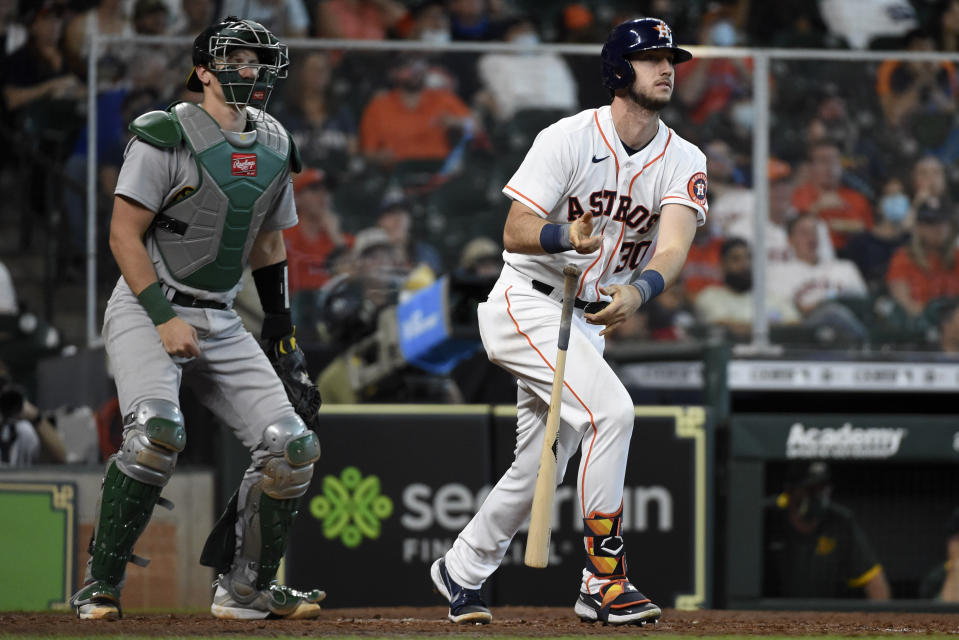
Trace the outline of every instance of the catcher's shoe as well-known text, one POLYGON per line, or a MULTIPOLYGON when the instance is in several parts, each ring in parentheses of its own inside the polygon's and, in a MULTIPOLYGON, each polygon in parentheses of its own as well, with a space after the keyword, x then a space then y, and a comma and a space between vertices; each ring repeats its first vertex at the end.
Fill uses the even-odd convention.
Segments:
POLYGON ((214 595, 210 611, 214 617, 224 619, 310 619, 318 617, 321 611, 319 604, 326 596, 326 592, 316 589, 304 592, 274 582, 269 588, 255 593, 249 601, 240 602, 221 583, 221 577, 214 581, 214 595))
POLYGON ((585 622, 601 622, 614 625, 633 624, 644 625, 648 623, 657 623, 661 615, 661 609, 653 603, 633 586, 627 579, 612 580, 601 586, 597 594, 580 593, 574 607, 575 613, 585 622))
POLYGON ((119 601, 120 590, 104 581, 93 581, 83 587, 71 597, 70 603, 75 609, 79 619, 106 620, 115 620, 123 616, 119 601))
POLYGON ((486 624, 491 622, 492 616, 489 609, 482 600, 479 590, 463 588, 451 578, 445 566, 445 558, 440 557, 431 567, 431 577, 436 590, 441 595, 448 601, 450 606, 448 618, 453 623, 465 623, 486 624))

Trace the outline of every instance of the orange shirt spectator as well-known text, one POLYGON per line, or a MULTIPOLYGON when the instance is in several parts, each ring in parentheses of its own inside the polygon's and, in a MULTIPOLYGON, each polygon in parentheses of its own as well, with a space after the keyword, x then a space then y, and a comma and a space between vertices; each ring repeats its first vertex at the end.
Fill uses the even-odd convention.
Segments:
POLYGON ((320 37, 326 38, 382 40, 386 38, 387 31, 406 15, 407 11, 402 4, 393 0, 323 0, 317 7, 315 32, 320 37))
POLYGON ((833 246, 837 249, 845 246, 848 235, 870 229, 873 225, 873 209, 867 198, 857 191, 841 185, 842 169, 841 153, 837 143, 827 138, 811 143, 809 150, 809 179, 795 189, 792 198, 792 204, 800 214, 810 214, 824 221, 829 228, 833 246))
POLYGON ((892 297, 912 315, 918 315, 929 301, 941 297, 959 296, 959 251, 956 247, 956 232, 951 210, 943 206, 936 207, 927 205, 919 207, 911 244, 900 248, 893 254, 886 276, 887 284, 892 297))
POLYGON ((721 249, 724 239, 719 237, 712 237, 704 242, 694 242, 690 247, 682 273, 686 294, 690 300, 694 299, 699 292, 709 286, 723 284, 724 276, 721 265, 721 249))
POLYGON ((892 257, 886 277, 887 284, 896 281, 903 281, 907 283, 913 299, 923 305, 936 298, 959 296, 959 250, 957 250, 951 266, 946 265, 940 257, 934 254, 927 256, 928 269, 923 269, 910 254, 908 247, 901 247, 892 257))
POLYGON ((873 209, 867 198, 854 189, 842 186, 828 194, 821 191, 813 185, 807 183, 794 190, 792 205, 801 213, 812 213, 829 225, 831 239, 835 248, 840 248, 845 246, 849 232, 844 230, 848 223, 860 224, 866 229, 871 229, 873 225, 873 209), (829 200, 833 192, 839 199, 829 200))
POLYGON ((913 299, 923 305, 937 298, 959 296, 959 248, 949 267, 939 256, 933 254, 926 257, 929 268, 923 269, 910 254, 908 247, 900 247, 893 255, 886 273, 886 282, 890 284, 898 280, 906 282, 913 299))
POLYGON ((299 219, 299 225, 283 231, 287 254, 290 294, 303 290, 317 290, 330 278, 327 261, 334 249, 341 246, 352 246, 353 237, 340 231, 339 217, 331 209, 329 189, 329 179, 323 171, 311 168, 300 173, 294 181, 294 190, 299 219))
POLYGON ((394 161, 430 159, 442 159, 448 155, 451 149, 444 120, 448 115, 460 119, 471 116, 470 110, 455 93, 442 89, 423 89, 419 94, 418 100, 413 104, 403 98, 399 90, 395 89, 373 98, 364 111, 360 125, 360 145, 363 152, 369 154, 388 152, 394 161))

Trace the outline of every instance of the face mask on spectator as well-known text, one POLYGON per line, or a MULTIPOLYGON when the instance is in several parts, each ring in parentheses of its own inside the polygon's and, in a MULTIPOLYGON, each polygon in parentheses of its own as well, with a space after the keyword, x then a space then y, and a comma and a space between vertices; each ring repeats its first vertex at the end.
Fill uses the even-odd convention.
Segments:
POLYGON ((903 221, 908 214, 910 205, 908 197, 905 194, 899 193, 883 196, 880 201, 880 210, 883 218, 891 222, 898 223, 903 221))
POLYGON ((752 288, 752 275, 751 271, 745 271, 743 272, 727 272, 724 277, 726 283, 734 292, 741 293, 748 291, 752 288))
POLYGON ((516 36, 511 39, 511 43, 519 46, 532 48, 538 45, 540 42, 539 36, 535 33, 531 32, 523 33, 516 36))
POLYGON ((711 44, 720 47, 729 47, 735 45, 737 36, 734 26, 729 21, 718 21, 710 30, 710 34, 709 38, 711 44))
POLYGON ((752 131, 754 113, 752 101, 742 100, 733 105, 730 112, 730 117, 736 126, 745 131, 752 131))
POLYGON ((419 39, 423 42, 434 44, 441 44, 450 42, 451 38, 449 31, 442 29, 432 29, 421 31, 419 39))

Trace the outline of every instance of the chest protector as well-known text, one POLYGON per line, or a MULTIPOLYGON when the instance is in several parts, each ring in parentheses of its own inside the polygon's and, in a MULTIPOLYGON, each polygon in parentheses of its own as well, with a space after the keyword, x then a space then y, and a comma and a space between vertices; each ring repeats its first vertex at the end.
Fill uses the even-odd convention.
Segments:
POLYGON ((224 132, 210 115, 193 103, 177 103, 164 112, 151 112, 136 119, 130 128, 142 139, 159 147, 177 146, 182 139, 192 153, 199 173, 199 184, 194 191, 175 198, 160 211, 152 231, 159 251, 170 274, 179 282, 193 288, 217 292, 230 290, 240 279, 253 242, 276 195, 284 186, 291 159, 291 142, 285 129, 268 114, 254 122, 255 131, 242 133, 224 132))

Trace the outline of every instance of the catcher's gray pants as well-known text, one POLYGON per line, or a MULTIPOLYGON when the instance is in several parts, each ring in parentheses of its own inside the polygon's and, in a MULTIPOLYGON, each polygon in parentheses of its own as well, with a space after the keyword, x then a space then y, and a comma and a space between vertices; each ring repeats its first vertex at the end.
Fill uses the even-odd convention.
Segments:
MULTIPOLYGON (((108 303, 104 325, 105 345, 117 388, 120 408, 124 417, 140 402, 147 399, 162 399, 178 404, 181 380, 190 386, 201 402, 230 427, 251 452, 252 458, 241 485, 238 498, 241 513, 251 487, 263 480, 262 467, 270 454, 262 442, 265 428, 284 418, 298 419, 281 383, 268 359, 255 339, 244 327, 238 315, 232 310, 174 307, 177 315, 196 329, 201 355, 191 359, 170 356, 165 351, 156 328, 142 306, 121 277, 108 303)), ((190 430, 209 428, 213 425, 196 425, 186 422, 188 447, 190 430)), ((243 538, 241 517, 237 523, 238 546, 243 538)))

